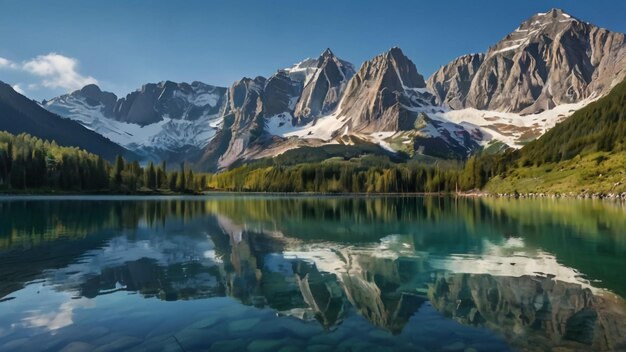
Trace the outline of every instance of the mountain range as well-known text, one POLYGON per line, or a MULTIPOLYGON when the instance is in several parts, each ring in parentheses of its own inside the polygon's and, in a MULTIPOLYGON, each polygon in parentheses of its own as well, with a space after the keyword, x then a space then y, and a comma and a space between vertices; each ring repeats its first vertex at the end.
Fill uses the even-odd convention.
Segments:
POLYGON ((145 160, 191 163, 200 170, 218 170, 249 161, 278 155, 292 149, 334 145, 336 150, 364 150, 374 145, 386 153, 412 158, 464 159, 482 149, 518 148, 535 139, 580 108, 603 96, 626 77, 626 39, 624 34, 611 32, 578 19, 557 8, 532 16, 484 53, 464 55, 443 66, 426 80, 400 48, 395 47, 363 63, 359 69, 338 57, 328 48, 320 55, 278 71, 270 77, 243 78, 229 87, 219 87, 199 82, 187 83, 164 82, 147 84, 123 97, 103 91, 94 84, 38 104, 53 113, 69 119, 109 139, 117 153, 125 148, 145 160))

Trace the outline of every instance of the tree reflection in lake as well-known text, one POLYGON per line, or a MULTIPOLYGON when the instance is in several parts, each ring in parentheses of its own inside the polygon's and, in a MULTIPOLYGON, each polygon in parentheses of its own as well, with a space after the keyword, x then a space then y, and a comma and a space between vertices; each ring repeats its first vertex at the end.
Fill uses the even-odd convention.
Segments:
POLYGON ((227 341, 234 347, 263 350, 262 346, 305 346, 317 342, 329 349, 350 348, 354 350, 385 346, 400 348, 503 350, 508 343, 513 349, 540 350, 549 348, 612 350, 626 348, 625 282, 619 277, 626 265, 622 259, 626 253, 626 215, 622 207, 593 202, 524 201, 404 197, 351 198, 347 197, 247 197, 221 196, 201 198, 126 198, 19 199, 0 201, 0 298, 7 300, 0 303, 10 313, 0 320, 0 346, 30 337, 23 347, 41 340, 60 348, 77 341, 94 346, 105 342, 79 333, 73 321, 79 315, 85 324, 102 319, 100 306, 108 304, 107 334, 111 340, 119 340, 120 319, 146 325, 145 329, 130 325, 124 348, 159 349, 173 342, 156 342, 174 334, 187 347, 222 349, 227 341), (194 309, 189 314, 195 322, 179 322, 162 302, 176 301, 176 310, 194 309), (62 301, 56 309, 43 302, 29 302, 34 285, 41 289, 37 292, 62 301), (230 297, 250 309, 237 318, 235 305, 225 303, 218 297, 230 297), (231 310, 217 315, 217 308, 205 309, 215 302, 221 302, 231 310), (284 326, 286 321, 306 324, 298 332, 284 326), (138 296, 154 309, 148 313, 140 308, 138 296), (39 329, 53 327, 56 334, 42 333, 39 329), (189 327, 203 324, 203 335, 189 327), (272 312, 279 317, 269 318, 265 313, 272 312), (167 326, 158 325, 165 318, 167 326))

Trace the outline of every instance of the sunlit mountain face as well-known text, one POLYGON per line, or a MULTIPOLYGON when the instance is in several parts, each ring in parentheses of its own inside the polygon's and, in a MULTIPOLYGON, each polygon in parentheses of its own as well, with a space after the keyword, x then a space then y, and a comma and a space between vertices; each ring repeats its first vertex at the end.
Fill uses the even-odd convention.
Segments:
POLYGON ((276 350, 316 345, 321 350, 363 350, 367 349, 477 351, 525 350, 619 350, 626 347, 626 283, 620 278, 626 266, 622 259, 626 253, 626 208, 606 203, 543 200, 531 201, 398 197, 250 197, 215 196, 203 198, 137 198, 121 201, 114 197, 78 197, 71 199, 8 199, 0 202, 0 350, 56 350, 102 346, 112 350, 276 350), (564 212, 579 216, 562 217, 564 212))

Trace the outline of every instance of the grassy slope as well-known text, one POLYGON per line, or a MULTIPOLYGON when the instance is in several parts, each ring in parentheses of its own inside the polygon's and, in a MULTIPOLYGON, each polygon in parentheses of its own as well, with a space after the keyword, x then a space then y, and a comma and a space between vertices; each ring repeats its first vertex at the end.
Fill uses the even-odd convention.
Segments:
POLYGON ((498 176, 489 181, 485 188, 488 193, 511 193, 515 191, 522 193, 563 193, 602 192, 607 193, 626 192, 626 151, 621 152, 596 152, 556 163, 547 163, 540 166, 519 167, 509 171, 505 178, 498 176))

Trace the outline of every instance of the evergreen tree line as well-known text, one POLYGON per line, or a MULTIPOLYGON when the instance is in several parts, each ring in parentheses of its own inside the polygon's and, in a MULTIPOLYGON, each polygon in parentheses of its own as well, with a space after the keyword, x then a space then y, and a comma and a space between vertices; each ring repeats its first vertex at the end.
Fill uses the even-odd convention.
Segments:
POLYGON ((101 157, 73 147, 62 147, 53 142, 45 141, 27 134, 14 135, 0 131, 0 190, 24 190, 43 189, 73 191, 99 191, 132 192, 142 190, 165 190, 177 192, 189 192, 202 190, 206 184, 207 175, 197 175, 190 169, 181 164, 178 171, 168 171, 165 161, 156 166, 151 162, 142 168, 137 161, 128 162, 118 155, 113 165, 101 157))
POLYGON ((118 190, 137 191, 143 189, 179 192, 196 192, 204 190, 206 187, 207 174, 195 174, 191 168, 186 168, 182 162, 178 171, 167 171, 167 163, 163 161, 157 165, 150 161, 144 168, 136 161, 128 162, 120 156, 117 156, 111 172, 111 189, 118 190))
POLYGON ((177 171, 167 171, 167 163, 140 165, 138 161, 130 162, 119 156, 111 163, 98 156, 77 148, 60 146, 53 142, 45 141, 27 134, 14 135, 0 131, 0 190, 57 190, 83 192, 146 192, 152 191, 191 192, 207 191, 272 192, 371 193, 454 192, 482 187, 490 177, 505 170, 508 154, 470 158, 465 165, 444 163, 432 165, 414 162, 404 163, 394 163, 386 157, 369 156, 347 160, 334 160, 291 165, 269 164, 265 161, 214 174, 197 173, 181 164, 177 171))
POLYGON ((243 192, 309 192, 332 193, 441 193, 468 190, 482 187, 498 168, 504 169, 504 157, 482 158, 472 157, 465 165, 447 166, 430 165, 413 162, 396 164, 383 157, 375 157, 383 160, 377 166, 354 159, 346 161, 334 161, 318 163, 307 163, 287 166, 279 165, 256 167, 248 165, 208 176, 208 189, 243 192))

